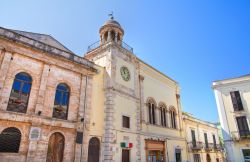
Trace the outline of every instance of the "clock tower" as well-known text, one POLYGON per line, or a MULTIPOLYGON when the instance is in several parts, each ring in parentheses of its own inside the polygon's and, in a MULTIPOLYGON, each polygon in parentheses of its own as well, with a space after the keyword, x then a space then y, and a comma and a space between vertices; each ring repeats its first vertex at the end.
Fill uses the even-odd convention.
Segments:
POLYGON ((141 161, 140 144, 140 137, 139 133, 141 128, 140 125, 140 115, 139 70, 139 64, 137 58, 133 53, 133 49, 125 43, 123 42, 124 30, 118 22, 114 20, 113 15, 111 15, 109 20, 106 21, 99 31, 100 36, 100 40, 89 47, 85 58, 92 61, 104 69, 103 78, 104 87, 103 92, 104 101, 103 106, 104 113, 103 118, 103 124, 104 130, 102 136, 102 148, 101 159, 105 162, 110 162, 121 161, 129 155, 131 161, 141 161))

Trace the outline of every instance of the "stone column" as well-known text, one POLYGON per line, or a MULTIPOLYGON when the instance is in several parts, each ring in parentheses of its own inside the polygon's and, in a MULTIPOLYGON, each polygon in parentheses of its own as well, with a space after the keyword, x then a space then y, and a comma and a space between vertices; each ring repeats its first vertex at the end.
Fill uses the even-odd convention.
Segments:
POLYGON ((107 42, 110 42, 111 40, 111 31, 108 31, 108 35, 107 42))
POLYGON ((117 44, 118 36, 118 32, 116 30, 115 35, 115 41, 117 44))
POLYGON ((6 93, 4 87, 7 74, 11 63, 12 57, 12 53, 8 52, 4 50, 3 51, 2 49, 1 54, 5 55, 3 57, 2 63, 0 67, 0 75, 1 73, 0 78, 0 101, 1 105, 0 109, 5 110, 7 106, 7 103, 3 103, 4 101, 4 97, 5 99, 6 93))
POLYGON ((41 114, 44 108, 44 102, 46 89, 48 78, 49 73, 50 69, 50 66, 46 64, 44 64, 43 67, 43 71, 41 77, 40 85, 38 94, 37 99, 36 107, 35 110, 35 114, 38 114, 39 111, 41 111, 41 114))

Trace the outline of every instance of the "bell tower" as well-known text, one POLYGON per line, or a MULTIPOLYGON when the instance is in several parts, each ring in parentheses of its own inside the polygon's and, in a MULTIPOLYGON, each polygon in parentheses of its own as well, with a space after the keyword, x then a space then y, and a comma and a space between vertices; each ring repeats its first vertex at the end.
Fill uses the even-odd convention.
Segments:
POLYGON ((114 42, 120 44, 121 44, 123 38, 124 32, 124 31, 121 26, 118 22, 114 20, 113 14, 109 14, 110 18, 110 19, 105 22, 103 26, 102 25, 99 31, 100 37, 100 39, 101 45, 110 42, 114 42))

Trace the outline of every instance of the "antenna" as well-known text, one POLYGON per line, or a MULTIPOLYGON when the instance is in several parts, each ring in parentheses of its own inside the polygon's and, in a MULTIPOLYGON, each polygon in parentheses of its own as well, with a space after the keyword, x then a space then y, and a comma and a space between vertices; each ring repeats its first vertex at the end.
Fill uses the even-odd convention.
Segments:
POLYGON ((112 10, 108 15, 112 21, 114 19, 113 12, 112 10))

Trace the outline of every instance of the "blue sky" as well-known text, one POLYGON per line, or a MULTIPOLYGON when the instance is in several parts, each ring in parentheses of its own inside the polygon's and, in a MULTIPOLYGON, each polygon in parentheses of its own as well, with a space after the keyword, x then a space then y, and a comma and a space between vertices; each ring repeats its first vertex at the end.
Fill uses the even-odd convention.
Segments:
POLYGON ((81 0, 83 1, 49 0, 2 0, 0 14, 0 26, 15 29, 48 34, 52 35, 72 51, 81 56, 86 52, 87 46, 99 39, 98 31, 100 27, 108 18, 107 14, 113 10, 115 19, 119 21, 125 31, 124 41, 134 48, 135 54, 143 60, 179 82, 182 91, 181 96, 183 109, 193 114, 199 118, 209 121, 216 122, 218 118, 215 100, 211 87, 212 81, 222 79, 244 75, 250 73, 250 1, 248 0, 184 0, 160 0, 156 1, 134 0, 81 0))

